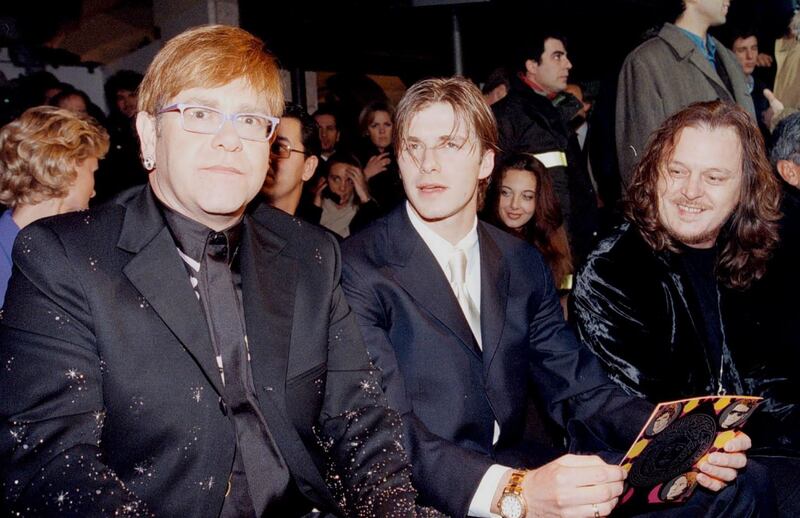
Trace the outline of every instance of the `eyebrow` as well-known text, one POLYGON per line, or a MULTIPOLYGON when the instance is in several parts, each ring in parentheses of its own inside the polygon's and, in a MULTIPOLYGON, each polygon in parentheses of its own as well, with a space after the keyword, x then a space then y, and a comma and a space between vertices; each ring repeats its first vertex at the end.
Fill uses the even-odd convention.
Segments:
MULTIPOLYGON (((191 96, 183 104, 194 104, 201 105, 216 109, 220 109, 219 102, 213 99, 196 96, 191 96)), ((262 107, 257 107, 254 105, 248 104, 238 105, 234 113, 262 113, 266 114, 268 111, 262 107)))
MULTIPOLYGON (((712 172, 717 172, 725 174, 733 175, 737 173, 726 168, 716 167, 709 167, 700 171, 701 173, 712 172)), ((677 160, 673 160, 668 163, 668 167, 674 165, 678 165, 688 170, 692 170, 692 168, 685 164, 677 160)))

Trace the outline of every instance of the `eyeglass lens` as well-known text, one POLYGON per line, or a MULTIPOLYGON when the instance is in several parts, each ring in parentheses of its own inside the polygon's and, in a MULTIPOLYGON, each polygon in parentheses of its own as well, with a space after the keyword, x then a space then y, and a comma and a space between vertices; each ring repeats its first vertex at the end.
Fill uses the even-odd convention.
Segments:
MULTIPOLYGON (((188 107, 183 110, 183 121, 185 130, 195 132, 213 134, 219 130, 227 118, 222 112, 203 107, 188 107)), ((233 114, 233 125, 239 137, 249 140, 265 141, 270 138, 275 128, 275 124, 267 117, 256 114, 233 114)))

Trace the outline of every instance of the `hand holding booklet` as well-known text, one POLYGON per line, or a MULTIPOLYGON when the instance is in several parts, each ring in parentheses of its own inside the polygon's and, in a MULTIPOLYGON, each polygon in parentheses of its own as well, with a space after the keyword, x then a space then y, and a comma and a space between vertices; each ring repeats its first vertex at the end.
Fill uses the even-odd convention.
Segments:
POLYGON ((752 414, 761 403, 763 398, 747 396, 728 395, 724 396, 706 396, 662 403, 658 404, 634 443, 620 464, 628 473, 620 504, 642 507, 655 504, 683 502, 689 498, 697 485, 696 478, 700 471, 698 467, 712 453, 723 450, 725 443, 737 435, 752 414))

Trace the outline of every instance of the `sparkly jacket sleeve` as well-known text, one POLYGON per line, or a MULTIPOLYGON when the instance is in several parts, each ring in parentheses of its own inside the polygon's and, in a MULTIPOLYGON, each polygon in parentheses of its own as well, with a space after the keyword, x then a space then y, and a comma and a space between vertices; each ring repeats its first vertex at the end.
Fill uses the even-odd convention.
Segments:
POLYGON ((102 361, 97 349, 91 314, 84 290, 70 264, 67 252, 53 232, 44 226, 33 225, 23 229, 16 243, 13 259, 15 267, 6 300, 0 336, 0 354, 4 366, 0 373, 0 463, 3 467, 1 480, 4 506, 25 516, 149 516, 144 505, 104 463, 100 442, 105 413, 102 386, 102 361))

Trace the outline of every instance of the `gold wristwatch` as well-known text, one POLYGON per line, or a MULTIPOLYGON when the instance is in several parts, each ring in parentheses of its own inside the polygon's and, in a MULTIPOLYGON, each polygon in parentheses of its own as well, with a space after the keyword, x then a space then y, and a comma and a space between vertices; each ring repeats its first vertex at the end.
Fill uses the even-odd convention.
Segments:
POLYGON ((508 482, 498 502, 501 518, 525 518, 527 511, 526 501, 522 495, 522 483, 526 473, 525 471, 519 471, 515 470, 512 473, 508 482))

